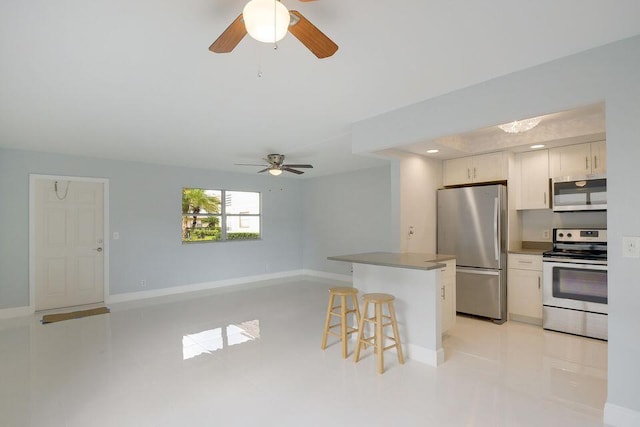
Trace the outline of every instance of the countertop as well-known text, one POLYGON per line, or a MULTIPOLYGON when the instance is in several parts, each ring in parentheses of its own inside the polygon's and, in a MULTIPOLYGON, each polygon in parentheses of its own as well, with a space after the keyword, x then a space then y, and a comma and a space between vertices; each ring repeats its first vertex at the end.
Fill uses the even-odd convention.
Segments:
POLYGON ((536 255, 540 255, 540 256, 548 249, 513 249, 508 251, 508 253, 513 254, 536 255))
POLYGON ((428 270, 440 269, 444 267, 443 261, 455 259, 454 255, 422 253, 403 253, 381 252, 366 253, 332 256, 326 259, 337 261, 384 266, 413 269, 428 270))

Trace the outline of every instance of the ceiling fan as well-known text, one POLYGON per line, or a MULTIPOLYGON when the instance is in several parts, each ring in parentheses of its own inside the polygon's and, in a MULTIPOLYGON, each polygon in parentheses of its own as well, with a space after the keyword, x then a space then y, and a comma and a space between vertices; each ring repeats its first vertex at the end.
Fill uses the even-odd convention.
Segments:
MULTIPOLYGON (((236 18, 208 49, 215 53, 227 53, 232 51, 244 37, 247 33, 256 40, 267 43, 275 43, 283 38, 288 31, 292 34, 320 59, 332 56, 338 49, 337 45, 309 21, 299 12, 295 10, 289 10, 278 0, 250 0, 245 6, 242 13, 236 18)), ((311 0, 299 0, 305 2, 311 0)))
POLYGON ((305 173, 294 168, 313 168, 313 166, 309 164, 284 164, 284 160, 285 156, 281 154, 269 154, 264 160, 268 163, 267 165, 261 164, 235 164, 241 166, 265 166, 267 167, 257 172, 259 173, 268 172, 270 174, 276 176, 280 175, 284 171, 291 172, 299 175, 305 173))

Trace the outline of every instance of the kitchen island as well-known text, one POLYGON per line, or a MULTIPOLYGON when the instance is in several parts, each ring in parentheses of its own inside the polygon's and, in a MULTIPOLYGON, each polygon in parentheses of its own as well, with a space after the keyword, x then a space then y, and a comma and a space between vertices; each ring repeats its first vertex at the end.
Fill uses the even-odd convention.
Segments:
POLYGON ((444 362, 444 351, 442 347, 442 306, 443 290, 441 286, 441 270, 447 266, 444 262, 456 259, 453 255, 418 253, 374 252, 327 257, 331 260, 353 263, 353 285, 362 293, 387 293, 395 296, 396 300, 395 306, 401 341, 407 357, 420 362, 435 366, 444 362))

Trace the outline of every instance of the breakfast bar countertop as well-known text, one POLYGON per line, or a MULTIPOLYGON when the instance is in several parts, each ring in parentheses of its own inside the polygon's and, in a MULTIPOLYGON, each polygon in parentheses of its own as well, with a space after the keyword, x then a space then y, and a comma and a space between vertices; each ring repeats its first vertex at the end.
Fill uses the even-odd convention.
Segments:
POLYGON ((326 259, 337 261, 384 266, 402 268, 425 270, 444 269, 445 265, 441 263, 448 260, 456 259, 454 255, 437 254, 427 253, 404 253, 382 252, 372 252, 346 255, 332 256, 326 259))

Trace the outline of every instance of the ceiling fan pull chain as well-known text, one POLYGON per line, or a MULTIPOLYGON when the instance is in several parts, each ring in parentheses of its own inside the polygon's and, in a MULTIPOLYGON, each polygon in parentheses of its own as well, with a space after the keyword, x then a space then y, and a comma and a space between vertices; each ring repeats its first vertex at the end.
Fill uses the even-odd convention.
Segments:
POLYGON ((274 50, 277 50, 278 48, 277 41, 277 36, 276 32, 277 26, 276 28, 277 22, 277 14, 276 12, 277 0, 275 0, 274 3, 274 14, 273 12, 274 22, 273 28, 274 36, 274 50))

